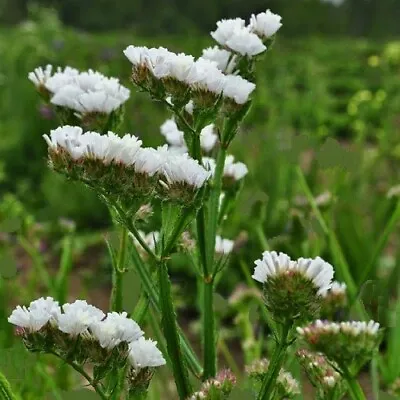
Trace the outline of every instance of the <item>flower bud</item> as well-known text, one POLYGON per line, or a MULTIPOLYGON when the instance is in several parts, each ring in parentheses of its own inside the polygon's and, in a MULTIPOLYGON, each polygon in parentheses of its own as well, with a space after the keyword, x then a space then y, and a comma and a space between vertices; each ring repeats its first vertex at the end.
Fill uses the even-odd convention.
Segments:
MULTIPOLYGON (((290 373, 281 368, 278 375, 276 383, 275 394, 276 398, 286 398, 290 399, 295 397, 300 391, 299 384, 293 377, 290 373)), ((262 359, 254 362, 246 367, 246 372, 251 380, 253 380, 253 384, 259 389, 259 387, 263 381, 268 371, 270 363, 268 359, 262 359)))
POLYGON ((344 394, 346 390, 346 383, 337 370, 338 367, 336 363, 332 361, 328 361, 326 357, 321 353, 315 353, 302 349, 297 352, 296 355, 299 361, 306 373, 311 383, 317 390, 317 394, 319 399, 333 398, 335 393, 337 397, 340 394, 344 394))

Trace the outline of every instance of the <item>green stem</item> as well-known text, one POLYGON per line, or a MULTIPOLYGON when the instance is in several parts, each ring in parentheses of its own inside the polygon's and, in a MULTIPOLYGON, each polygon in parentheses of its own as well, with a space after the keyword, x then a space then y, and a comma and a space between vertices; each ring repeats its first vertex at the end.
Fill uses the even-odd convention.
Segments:
POLYGON ((117 262, 113 269, 113 285, 111 299, 111 311, 122 312, 123 310, 123 276, 125 269, 126 251, 128 235, 128 231, 126 228, 122 228, 118 258, 117 262))
POLYGON ((365 394, 364 393, 356 378, 353 376, 351 374, 347 368, 342 366, 343 374, 348 384, 350 397, 354 400, 366 400, 365 394))
POLYGON ((217 364, 215 332, 215 328, 214 305, 213 301, 214 287, 213 279, 203 281, 203 318, 204 352, 204 369, 203 380, 206 380, 216 375, 217 364))
POLYGON ((215 244, 217 229, 218 220, 219 202, 220 197, 222 189, 222 181, 225 162, 226 156, 226 149, 223 147, 221 147, 218 153, 216 164, 216 167, 213 179, 213 188, 211 192, 210 198, 209 209, 208 236, 207 257, 207 265, 208 271, 212 273, 212 269, 215 253, 215 244))
MULTIPOLYGON (((131 254, 134 266, 135 266, 136 270, 139 275, 144 289, 153 307, 159 315, 161 313, 159 297, 157 292, 153 284, 153 279, 150 273, 148 268, 144 264, 135 246, 131 246, 131 254)), ((198 377, 202 376, 203 370, 196 355, 193 350, 181 329, 178 326, 178 333, 180 338, 182 349, 189 367, 194 375, 198 377)))
POLYGON ((173 305, 171 293, 171 284, 168 273, 168 269, 166 264, 163 260, 158 266, 160 298, 160 307, 162 315, 162 324, 164 336, 166 340, 168 352, 171 362, 176 385, 180 399, 183 400, 187 399, 191 393, 191 388, 187 371, 182 354, 176 321, 176 317, 173 305))
POLYGON ((289 345, 287 340, 288 338, 291 326, 288 324, 283 325, 283 331, 280 340, 277 344, 270 362, 267 373, 263 381, 261 389, 258 395, 257 400, 271 400, 275 387, 277 378, 283 364, 287 349, 289 345))
POLYGON ((86 372, 83 368, 74 362, 64 358, 56 352, 51 351, 48 353, 52 354, 63 361, 69 365, 76 371, 83 376, 94 389, 99 396, 100 396, 102 400, 109 400, 108 397, 101 388, 86 372))
POLYGON ((14 394, 8 381, 4 375, 0 372, 0 396, 2 400, 16 400, 18 399, 16 395, 14 394))

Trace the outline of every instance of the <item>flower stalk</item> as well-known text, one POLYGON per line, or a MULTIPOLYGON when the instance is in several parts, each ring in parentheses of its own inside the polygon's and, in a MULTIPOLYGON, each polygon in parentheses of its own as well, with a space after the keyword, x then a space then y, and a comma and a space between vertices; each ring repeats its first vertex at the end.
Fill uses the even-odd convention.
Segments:
POLYGON ((160 307, 162 314, 162 326, 167 345, 168 352, 171 362, 176 385, 178 392, 179 398, 183 400, 187 399, 191 393, 191 387, 180 344, 176 321, 176 317, 173 305, 171 293, 171 283, 169 278, 167 265, 165 261, 161 261, 158 266, 158 272, 160 296, 160 307))
POLYGON ((271 400, 275 387, 277 378, 283 364, 287 349, 290 345, 290 341, 288 340, 292 325, 288 321, 282 328, 282 333, 280 338, 276 345, 267 373, 262 383, 260 391, 258 395, 257 400, 271 400))
POLYGON ((113 265, 113 285, 111 299, 111 311, 121 312, 123 309, 123 275, 125 271, 126 249, 127 245, 128 231, 126 228, 122 228, 118 258, 118 262, 113 265))
POLYGON ((351 374, 349 370, 346 366, 342 365, 341 368, 343 372, 343 375, 348 384, 350 397, 354 400, 366 400, 365 394, 364 393, 357 379, 351 374))

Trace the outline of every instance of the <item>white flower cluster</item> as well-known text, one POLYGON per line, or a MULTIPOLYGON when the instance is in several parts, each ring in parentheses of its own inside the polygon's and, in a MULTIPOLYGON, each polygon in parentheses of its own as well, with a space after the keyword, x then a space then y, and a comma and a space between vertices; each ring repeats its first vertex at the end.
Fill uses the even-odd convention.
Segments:
POLYGON ((56 328, 60 331, 72 337, 80 336, 96 340, 102 348, 111 350, 124 341, 129 344, 129 360, 134 369, 160 366, 165 364, 165 360, 153 341, 144 339, 142 331, 137 323, 128 317, 126 312, 119 313, 111 312, 106 315, 99 309, 82 300, 77 300, 73 303, 66 303, 62 307, 50 297, 34 300, 28 308, 17 306, 8 319, 9 322, 31 333, 40 331, 49 322, 52 328, 56 328))
POLYGON ((215 247, 215 252, 219 254, 222 254, 227 255, 231 253, 234 247, 234 241, 233 241, 229 239, 223 238, 217 234, 216 238, 215 247))
POLYGON ((28 78, 39 88, 45 88, 51 95, 50 102, 55 105, 68 108, 82 114, 91 113, 95 112, 108 114, 117 109, 128 100, 130 93, 128 89, 121 85, 117 78, 109 78, 98 72, 91 70, 80 72, 76 69, 67 66, 63 71, 60 67, 52 76, 52 66, 49 65, 44 69, 40 67, 29 73, 28 78))
MULTIPOLYGON (((244 163, 240 162, 235 162, 234 156, 228 155, 225 160, 223 176, 227 178, 233 179, 234 181, 238 181, 242 179, 247 175, 248 171, 247 167, 244 163)), ((207 169, 211 171, 212 175, 214 175, 216 167, 216 161, 212 158, 206 157, 202 157, 203 164, 207 169)))
MULTIPOLYGON (((187 152, 187 148, 185 143, 183 131, 180 131, 174 119, 167 119, 160 127, 160 132, 165 138, 169 145, 175 148, 179 148, 175 151, 182 153, 187 152)), ((206 152, 211 151, 215 145, 217 141, 218 137, 215 132, 215 127, 213 123, 204 127, 200 133, 200 144, 202 149, 206 152)))
POLYGON ((322 295, 330 288, 334 273, 332 265, 326 262, 321 258, 319 257, 312 259, 299 258, 298 260, 291 260, 287 254, 283 253, 278 253, 274 251, 265 251, 262 255, 262 259, 256 260, 255 263, 256 267, 252 276, 254 280, 264 283, 270 278, 275 276, 297 272, 303 274, 307 279, 311 280, 318 290, 318 293, 322 295))
POLYGON ((182 53, 178 54, 173 53, 162 47, 158 48, 137 47, 130 45, 124 51, 125 55, 133 65, 134 69, 149 71, 156 79, 167 79, 171 78, 185 84, 193 91, 200 91, 211 92, 217 96, 222 95, 232 100, 238 104, 243 104, 247 102, 251 93, 252 93, 256 85, 236 75, 225 75, 219 70, 216 62, 203 58, 196 60, 191 56, 186 55, 182 53))
POLYGON ((299 327, 297 328, 297 332, 302 336, 326 334, 339 334, 341 333, 355 337, 366 334, 370 336, 375 336, 379 333, 380 324, 372 320, 368 322, 362 321, 355 321, 335 322, 316 320, 312 325, 303 328, 299 327))
POLYGON ((49 322, 53 324, 57 323, 58 319, 61 314, 61 310, 58 303, 54 301, 50 296, 45 299, 41 298, 30 303, 29 307, 22 306, 17 306, 13 311, 11 315, 8 319, 10 323, 23 328, 30 332, 35 332, 39 330, 49 322))
POLYGON ((184 183, 197 188, 201 187, 209 177, 210 173, 195 160, 189 157, 187 154, 177 155, 169 151, 165 146, 157 149, 140 147, 142 143, 137 137, 127 134, 121 138, 112 132, 110 132, 106 135, 101 135, 95 132, 84 132, 80 127, 64 126, 51 131, 50 136, 43 135, 51 151, 58 152, 60 148, 68 153, 72 159, 76 161, 87 158, 92 159, 96 159, 107 165, 111 163, 121 164, 127 167, 131 167, 138 173, 142 173, 152 176, 158 173, 166 178, 168 184, 177 183, 184 183))
MULTIPOLYGON (((252 57, 262 53, 267 49, 262 39, 269 38, 275 34, 282 25, 280 16, 272 13, 269 9, 265 12, 250 16, 250 22, 247 26, 244 20, 240 18, 230 19, 224 19, 217 22, 217 29, 211 33, 211 36, 222 46, 242 56, 252 57)), ((224 65, 226 55, 210 53, 212 57, 216 57, 224 65)))

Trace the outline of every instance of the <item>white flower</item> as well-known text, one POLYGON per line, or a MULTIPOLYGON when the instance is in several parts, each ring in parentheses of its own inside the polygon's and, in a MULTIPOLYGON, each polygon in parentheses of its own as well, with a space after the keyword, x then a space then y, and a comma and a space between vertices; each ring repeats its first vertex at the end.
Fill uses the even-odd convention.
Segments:
POLYGON ((247 28, 243 28, 239 30, 235 30, 231 37, 227 40, 226 45, 228 48, 244 56, 252 57, 261 53, 265 51, 266 47, 261 40, 257 35, 251 32, 247 28))
POLYGON ((161 134, 165 137, 166 141, 172 146, 185 146, 184 135, 184 133, 178 129, 178 127, 176 123, 173 119, 167 119, 160 127, 161 134))
POLYGON ((217 95, 220 95, 225 85, 225 81, 226 77, 217 67, 216 63, 209 60, 203 58, 199 58, 194 64, 186 80, 193 90, 199 90, 208 91, 217 95))
POLYGON ((35 84, 36 87, 45 86, 52 73, 52 65, 47 65, 44 70, 42 67, 35 68, 34 71, 29 73, 28 75, 28 79, 35 84))
POLYGON ((157 367, 167 364, 161 352, 157 347, 157 342, 142 337, 137 340, 130 343, 129 348, 129 354, 128 358, 130 363, 134 369, 139 369, 149 367, 157 367))
MULTIPOLYGON (((224 166, 223 176, 229 178, 233 179, 237 181, 243 178, 248 172, 248 170, 245 164, 241 162, 234 162, 234 157, 231 155, 227 155, 224 166)), ((216 166, 216 161, 212 158, 206 157, 202 157, 203 164, 207 170, 211 171, 212 175, 214 175, 216 166)))
POLYGON ((269 9, 266 12, 260 13, 256 15, 252 14, 250 21, 249 28, 251 31, 257 34, 262 37, 268 38, 272 36, 279 30, 282 25, 281 21, 282 17, 277 14, 272 13, 269 9))
POLYGON ((117 109, 128 100, 130 93, 128 89, 119 84, 117 80, 113 79, 108 80, 104 77, 100 78, 94 74, 83 77, 84 79, 79 76, 73 83, 61 87, 54 95, 51 99, 51 103, 58 106, 69 108, 75 111, 82 113, 98 112, 108 114, 117 109), (98 79, 97 83, 92 82, 96 79, 98 79))
POLYGON ((234 241, 227 239, 222 238, 221 236, 217 235, 216 237, 215 248, 215 252, 219 254, 224 254, 226 255, 232 252, 234 245, 234 241))
POLYGON ((99 309, 91 305, 87 304, 87 302, 83 300, 77 300, 73 303, 67 303, 62 306, 64 313, 59 316, 58 323, 59 330, 70 335, 74 336, 87 333, 87 329, 92 325, 102 320, 106 315, 99 309))
POLYGON ((171 53, 164 59, 163 63, 158 63, 154 68, 154 75, 158 78, 171 77, 177 79, 178 81, 185 82, 190 72, 193 67, 194 61, 194 57, 181 53, 179 54, 171 53))
POLYGON ((210 176, 210 172, 208 171, 195 160, 191 158, 186 154, 180 155, 171 155, 163 166, 163 174, 167 180, 167 184, 184 183, 197 188, 203 186, 210 176))
POLYGON ((107 318, 96 322, 89 327, 92 334, 99 342, 101 347, 109 349, 113 348, 122 342, 127 342, 129 343, 140 338, 144 333, 136 322, 129 318, 127 318, 127 312, 120 313, 112 312, 107 314, 107 318))
POLYGON ((29 306, 29 310, 33 311, 38 310, 40 310, 46 313, 48 313, 53 321, 57 321, 59 316, 61 313, 61 309, 57 300, 56 302, 52 297, 48 297, 44 298, 42 297, 38 299, 31 302, 29 306))
POLYGON ((200 141, 201 147, 204 151, 208 152, 212 150, 216 143, 218 138, 217 134, 215 132, 215 128, 214 124, 210 124, 210 125, 205 126, 200 133, 200 141))
POLYGON ((135 157, 134 164, 134 168, 137 173, 143 173, 148 175, 153 176, 160 171, 165 163, 165 157, 161 148, 156 149, 152 148, 140 148, 135 157))
POLYGON ((243 104, 247 102, 251 93, 253 92, 256 87, 254 83, 250 82, 238 75, 227 75, 225 78, 223 90, 223 95, 233 100, 238 104, 243 104))
POLYGON ((235 31, 239 30, 245 27, 245 20, 238 18, 234 19, 223 19, 217 22, 217 29, 213 32, 211 32, 211 35, 220 45, 225 46, 228 40, 231 38, 235 31))
POLYGON ((230 177, 237 181, 243 178, 248 172, 247 166, 244 163, 240 162, 234 162, 234 158, 232 155, 228 155, 225 162, 224 169, 224 176, 226 177, 230 177))
POLYGON ((66 66, 63 71, 60 67, 57 68, 57 72, 46 80, 45 85, 46 89, 53 93, 53 94, 63 87, 72 83, 73 83, 74 79, 79 75, 79 71, 77 69, 66 66))
POLYGON ((50 296, 45 299, 41 298, 32 302, 28 308, 19 306, 16 307, 8 319, 8 322, 12 324, 26 329, 31 332, 36 332, 49 322, 56 323, 61 312, 58 302, 54 301, 50 296))
POLYGON ((236 60, 237 56, 228 51, 224 49, 219 48, 218 46, 213 46, 215 47, 210 47, 203 49, 201 58, 214 62, 217 64, 218 69, 225 73, 232 73, 236 65, 236 60))
POLYGON ((155 68, 160 66, 164 63, 165 59, 169 57, 172 53, 166 49, 162 47, 156 48, 138 47, 130 45, 124 50, 124 54, 135 67, 145 67, 149 69, 153 73, 154 73, 155 68))
POLYGON ((294 271, 304 274, 305 277, 311 280, 318 289, 318 294, 323 294, 330 288, 334 273, 332 265, 326 262, 319 257, 312 259, 308 259, 300 258, 296 261, 291 260, 289 256, 284 253, 279 253, 266 251, 262 254, 263 258, 254 262, 256 266, 252 278, 262 283, 266 282, 271 277, 272 277, 294 271))

